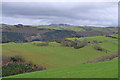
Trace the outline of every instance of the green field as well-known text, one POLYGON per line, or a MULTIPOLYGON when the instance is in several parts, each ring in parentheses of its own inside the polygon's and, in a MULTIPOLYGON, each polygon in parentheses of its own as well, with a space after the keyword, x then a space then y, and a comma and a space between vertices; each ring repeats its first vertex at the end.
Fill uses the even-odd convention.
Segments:
MULTIPOLYGON (((102 41, 102 43, 99 43, 100 46, 105 49, 111 52, 112 53, 116 53, 114 52, 118 51, 118 39, 115 39, 103 36, 99 36, 95 37, 84 37, 89 40, 88 41, 92 42, 93 40, 102 41)), ((68 38, 66 39, 72 40, 77 39, 81 41, 82 40, 84 39, 82 38, 68 38)), ((115 34, 114 36, 116 36, 115 34)))
MULTIPOLYGON (((107 53, 103 51, 99 51, 94 49, 93 46, 94 45, 89 45, 89 44, 83 48, 77 49, 72 48, 74 47, 63 47, 58 43, 54 42, 50 42, 48 46, 39 46, 39 47, 34 45, 31 43, 7 43, 3 44, 2 51, 3 49, 3 55, 5 56, 20 55, 24 57, 27 61, 31 61, 36 64, 39 64, 47 68, 48 69, 58 68, 65 67, 75 66, 80 65, 87 61, 92 60, 97 57, 105 55, 116 54, 118 49, 118 43, 117 39, 113 39, 108 37, 102 36, 99 36, 95 37, 86 37, 87 39, 91 41, 94 40, 102 41, 102 43, 99 43, 100 46, 105 49, 109 51, 107 53)), ((74 38, 68 38, 72 40, 74 38)), ((84 38, 78 38, 81 40, 84 38)))
POLYGON ((54 69, 41 71, 34 72, 22 74, 17 75, 8 77, 6 78, 117 78, 118 76, 117 77, 118 73, 118 66, 117 68, 118 64, 118 60, 117 59, 113 59, 115 60, 110 61, 95 63, 91 64, 79 65, 80 66, 67 67, 54 69))
MULTIPOLYGON (((112 54, 116 54, 118 50, 118 39, 113 38, 104 36, 97 36, 95 37, 90 37, 72 38, 68 38, 66 39, 72 40, 77 39, 81 41, 85 38, 90 42, 88 45, 84 47, 79 49, 75 49, 72 47, 65 47, 61 46, 61 44, 54 42, 49 42, 49 45, 45 46, 37 46, 33 44, 36 43, 41 43, 41 41, 37 41, 25 43, 6 43, 2 44, 2 48, 3 56, 9 56, 20 55, 26 59, 27 61, 31 61, 36 64, 42 65, 42 66, 46 67, 47 70, 33 72, 21 74, 10 76, 6 78, 117 78, 118 72, 118 62, 117 58, 110 61, 101 62, 88 64, 82 64, 85 62, 90 61, 96 58, 97 57, 103 56, 107 56, 112 54), (99 51, 93 48, 93 44, 90 43, 94 40, 100 41, 103 43, 98 43, 99 46, 108 51, 107 53, 104 51, 99 51)), ((118 36, 116 35, 111 35, 114 36, 118 36)))

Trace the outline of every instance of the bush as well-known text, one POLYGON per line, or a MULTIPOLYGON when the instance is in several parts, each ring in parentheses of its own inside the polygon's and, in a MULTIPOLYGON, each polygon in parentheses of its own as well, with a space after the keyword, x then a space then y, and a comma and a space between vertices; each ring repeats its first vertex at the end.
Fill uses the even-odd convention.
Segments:
POLYGON ((88 41, 85 37, 82 42, 85 46, 88 44, 88 41))
POLYGON ((2 76, 5 77, 3 76, 8 76, 22 73, 29 72, 38 71, 47 69, 45 67, 36 65, 31 62, 26 62, 22 57, 17 55, 18 56, 6 57, 4 55, 2 61, 3 59, 2 71, 2 76))
POLYGON ((87 42, 90 43, 90 41, 87 42))
POLYGON ((80 40, 76 39, 74 39, 75 44, 77 45, 79 42, 80 44, 80 40))
POLYGON ((87 45, 88 42, 86 38, 81 41, 83 42, 81 42, 77 40, 75 40, 75 43, 74 48, 77 49, 82 48, 87 45))
MULTIPOLYGON (((23 64, 10 63, 7 65, 2 66, 2 75, 3 77, 6 76, 12 75, 19 74, 28 70, 27 69, 29 70, 30 68, 28 69, 28 67, 27 67, 23 64)), ((33 68, 31 68, 31 69, 32 69, 33 68)))
POLYGON ((112 54, 108 56, 101 56, 96 58, 91 61, 88 61, 82 64, 87 64, 99 62, 108 61, 113 59, 119 56, 117 55, 119 54, 112 54))
POLYGON ((14 63, 10 63, 7 65, 2 66, 2 75, 3 77, 6 76, 18 74, 27 72, 31 72, 37 69, 40 70, 46 69, 42 67, 37 67, 37 65, 21 64, 14 63))
POLYGON ((102 43, 102 41, 99 41, 99 43, 102 43))
POLYGON ((106 35, 106 37, 109 37, 117 39, 118 38, 110 35, 106 35))
POLYGON ((75 46, 74 45, 74 41, 69 40, 65 39, 60 39, 62 40, 56 40, 57 43, 61 43, 62 46, 71 47, 75 46))
POLYGON ((61 43, 63 47, 64 46, 69 47, 75 47, 73 48, 77 49, 81 48, 87 45, 88 43, 87 39, 85 37, 82 41, 75 39, 74 41, 65 39, 57 40, 56 41, 57 43, 61 43))
POLYGON ((75 46, 74 45, 74 42, 69 40, 68 40, 61 42, 62 46, 71 47, 75 46))
POLYGON ((40 43, 33 43, 34 45, 39 46, 47 46, 48 44, 48 42, 42 42, 40 43))
POLYGON ((10 57, 4 56, 2 56, 2 65, 4 65, 8 63, 9 61, 10 63, 10 57))
POLYGON ((96 50, 103 51, 103 49, 98 45, 94 45, 94 47, 96 50))
POLYGON ((63 40, 64 39, 60 39, 55 41, 58 43, 61 43, 63 40))
POLYGON ((92 40, 94 41, 91 43, 96 44, 99 42, 97 40, 92 40))
POLYGON ((25 62, 25 60, 20 56, 18 55, 14 55, 16 56, 10 57, 10 61, 15 62, 25 62))
POLYGON ((84 48, 82 47, 87 46, 83 43, 76 43, 78 44, 74 46, 75 49, 84 48))

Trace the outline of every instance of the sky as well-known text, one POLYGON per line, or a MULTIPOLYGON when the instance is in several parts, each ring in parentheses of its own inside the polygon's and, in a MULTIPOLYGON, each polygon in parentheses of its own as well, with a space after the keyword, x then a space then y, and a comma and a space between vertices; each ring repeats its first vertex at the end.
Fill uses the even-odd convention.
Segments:
POLYGON ((0 22, 0 23, 11 24, 16 24, 33 25, 41 25, 58 24, 64 24, 81 25, 100 26, 117 26, 118 24, 118 3, 116 2, 3 2, 2 5, 2 22, 0 22))

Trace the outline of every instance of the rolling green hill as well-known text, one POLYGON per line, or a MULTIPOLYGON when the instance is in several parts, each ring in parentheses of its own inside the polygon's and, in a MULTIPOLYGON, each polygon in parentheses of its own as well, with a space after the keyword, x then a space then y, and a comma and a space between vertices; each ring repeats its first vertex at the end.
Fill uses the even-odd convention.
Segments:
MULTIPOLYGON (((103 51, 99 51, 94 49, 93 46, 94 45, 88 44, 88 45, 84 47, 79 49, 75 49, 72 47, 64 47, 62 46, 58 43, 54 42, 50 42, 48 46, 37 46, 33 45, 33 43, 29 42, 31 43, 6 43, 2 44, 3 46, 3 55, 6 56, 19 55, 23 56, 26 60, 31 61, 36 64, 38 64, 42 65, 48 69, 58 68, 65 67, 75 66, 80 65, 87 61, 92 60, 97 57, 105 55, 116 54, 118 49, 118 40, 116 39, 111 38, 103 36, 98 36, 94 37, 86 37, 87 39, 91 41, 94 40, 102 41, 102 43, 99 43, 100 46, 106 50, 108 50, 108 52, 107 53, 103 51)), ((84 38, 79 38, 79 40, 81 40, 84 38)), ((72 38, 68 38, 72 40, 74 39, 72 38)), ((39 41, 38 42, 39 44, 39 41)))
POLYGON ((81 31, 89 31, 94 30, 106 32, 118 32, 118 28, 116 27, 98 27, 84 26, 43 26, 45 27, 41 26, 35 26, 33 27, 42 28, 52 29, 61 30, 70 30, 78 32, 81 31))
POLYGON ((118 76, 117 77, 118 73, 118 66, 117 68, 118 64, 118 60, 117 59, 113 59, 115 60, 109 61, 96 63, 90 64, 81 65, 77 66, 67 67, 54 69, 41 71, 34 72, 22 74, 12 76, 6 77, 9 78, 117 78, 118 76))

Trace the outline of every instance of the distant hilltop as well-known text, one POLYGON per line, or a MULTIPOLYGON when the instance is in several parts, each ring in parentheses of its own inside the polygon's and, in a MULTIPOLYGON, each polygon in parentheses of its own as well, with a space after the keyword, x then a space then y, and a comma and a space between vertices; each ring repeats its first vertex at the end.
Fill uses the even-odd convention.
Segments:
POLYGON ((50 24, 48 25, 38 25, 41 26, 73 26, 69 24, 50 24))

